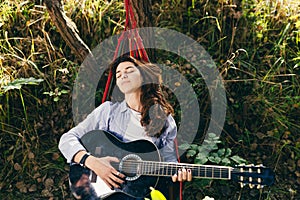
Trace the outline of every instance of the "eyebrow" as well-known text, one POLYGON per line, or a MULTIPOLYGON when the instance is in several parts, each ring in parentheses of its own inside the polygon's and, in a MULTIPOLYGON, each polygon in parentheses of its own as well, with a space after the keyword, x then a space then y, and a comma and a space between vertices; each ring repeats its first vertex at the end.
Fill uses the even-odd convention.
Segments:
MULTIPOLYGON (((134 65, 130 65, 126 67, 125 70, 129 69, 130 68, 134 68, 134 65)), ((118 70, 117 69, 116 74, 120 72, 122 70, 118 70)))

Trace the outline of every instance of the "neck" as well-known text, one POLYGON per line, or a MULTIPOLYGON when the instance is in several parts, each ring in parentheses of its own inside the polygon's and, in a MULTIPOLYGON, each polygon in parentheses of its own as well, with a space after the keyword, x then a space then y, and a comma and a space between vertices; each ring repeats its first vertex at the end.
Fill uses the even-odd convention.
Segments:
POLYGON ((138 93, 134 93, 126 94, 125 96, 125 100, 128 106, 132 109, 136 111, 141 112, 142 108, 142 105, 140 101, 140 92, 138 93))

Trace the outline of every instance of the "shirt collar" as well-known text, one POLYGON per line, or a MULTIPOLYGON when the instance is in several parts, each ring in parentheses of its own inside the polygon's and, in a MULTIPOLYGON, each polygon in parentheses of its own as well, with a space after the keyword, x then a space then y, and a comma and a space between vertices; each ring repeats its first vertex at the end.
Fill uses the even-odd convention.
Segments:
POLYGON ((119 110, 122 112, 124 112, 128 110, 128 108, 127 104, 125 100, 123 100, 120 105, 121 109, 119 110))

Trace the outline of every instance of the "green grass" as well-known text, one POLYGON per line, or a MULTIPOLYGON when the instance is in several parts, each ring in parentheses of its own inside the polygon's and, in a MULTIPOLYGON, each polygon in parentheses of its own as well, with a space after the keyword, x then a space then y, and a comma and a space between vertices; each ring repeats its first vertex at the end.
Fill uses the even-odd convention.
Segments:
MULTIPOLYGON (((232 1, 182 1, 166 0, 164 1, 153 1, 153 16, 156 26, 176 30, 191 37, 200 43, 211 55, 217 65, 224 80, 228 101, 227 115, 222 140, 232 152, 254 163, 263 162, 276 171, 278 183, 273 187, 264 189, 261 193, 247 189, 239 190, 237 185, 224 182, 208 181, 207 186, 197 190, 198 182, 188 185, 185 192, 185 199, 192 199, 196 197, 213 196, 217 199, 228 198, 232 195, 238 199, 295 199, 299 197, 298 186, 295 179, 295 173, 300 170, 296 164, 300 157, 299 146, 299 124, 297 120, 299 114, 300 82, 299 78, 300 52, 299 45, 300 41, 299 2, 295 0, 284 1, 242 0, 236 4, 232 1), (221 189, 228 191, 228 195, 215 193, 221 189), (292 182, 291 187, 283 183, 292 182)), ((73 127, 71 101, 72 89, 80 64, 53 25, 44 5, 35 4, 31 1, 13 0, 5 0, 0 3, 0 139, 1 156, 0 198, 17 199, 49 198, 70 199, 67 177, 68 166, 56 147, 61 134, 73 127)), ((107 38, 123 30, 125 15, 122 1, 116 0, 77 1, 64 1, 65 12, 76 24, 80 35, 91 49, 107 38)), ((207 91, 201 77, 191 75, 192 68, 184 68, 185 61, 172 54, 158 50, 159 60, 169 59, 171 64, 187 77, 199 98, 203 114, 207 117, 209 110, 207 91)), ((176 113, 180 113, 180 107, 176 106, 176 113)), ((207 126, 204 121, 203 129, 207 126)), ((172 101, 176 105, 175 97, 172 101)), ((196 144, 202 142, 197 139, 196 144)))

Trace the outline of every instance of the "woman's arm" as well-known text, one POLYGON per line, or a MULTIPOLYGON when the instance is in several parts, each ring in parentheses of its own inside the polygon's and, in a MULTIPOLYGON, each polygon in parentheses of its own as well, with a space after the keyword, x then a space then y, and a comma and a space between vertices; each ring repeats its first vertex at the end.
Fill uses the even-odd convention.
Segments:
POLYGON ((93 130, 100 130, 98 129, 106 130, 108 126, 109 115, 112 103, 110 102, 105 102, 95 109, 92 113, 87 116, 87 118, 80 123, 62 136, 59 143, 59 148, 62 153, 69 163, 71 162, 80 163, 80 162, 84 156, 86 157, 85 162, 80 164, 82 164, 96 173, 109 187, 114 188, 118 188, 120 184, 122 184, 125 177, 123 174, 118 173, 118 171, 111 166, 110 162, 119 162, 118 158, 112 157, 100 157, 102 158, 94 157, 93 155, 85 156, 88 152, 86 150, 80 143, 80 138, 85 134, 93 130))
POLYGON ((64 133, 60 139, 58 147, 61 152, 67 160, 68 163, 72 162, 72 160, 75 155, 76 154, 81 151, 85 151, 85 148, 81 145, 80 140, 82 136, 90 131, 100 129, 98 128, 104 127, 106 126, 108 115, 109 117, 110 103, 111 102, 105 102, 95 109, 81 122, 76 126, 70 130, 66 133, 64 133))

